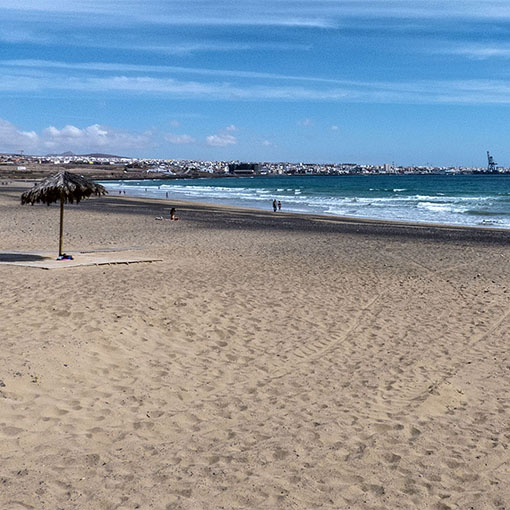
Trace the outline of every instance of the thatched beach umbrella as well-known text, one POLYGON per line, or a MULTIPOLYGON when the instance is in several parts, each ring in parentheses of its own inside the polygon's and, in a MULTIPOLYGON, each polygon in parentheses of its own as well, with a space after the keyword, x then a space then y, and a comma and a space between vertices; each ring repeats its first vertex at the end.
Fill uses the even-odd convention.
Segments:
POLYGON ((65 171, 62 171, 54 175, 48 177, 36 185, 30 190, 22 194, 21 199, 21 205, 25 204, 44 203, 48 205, 60 201, 60 226, 59 249, 59 257, 63 255, 62 249, 63 241, 63 227, 64 203, 79 203, 83 198, 87 198, 93 195, 101 196, 107 193, 106 189, 102 186, 82 176, 65 171))

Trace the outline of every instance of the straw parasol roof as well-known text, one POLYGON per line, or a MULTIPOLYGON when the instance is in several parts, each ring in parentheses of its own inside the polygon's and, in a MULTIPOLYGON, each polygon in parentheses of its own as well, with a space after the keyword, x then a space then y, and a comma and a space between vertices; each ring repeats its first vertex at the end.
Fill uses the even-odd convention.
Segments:
POLYGON ((59 247, 59 259, 71 257, 64 254, 62 249, 63 243, 63 229, 64 203, 79 203, 83 198, 87 198, 93 195, 101 196, 107 193, 106 189, 102 186, 82 176, 65 171, 62 171, 45 179, 36 185, 30 190, 22 194, 21 199, 21 205, 27 204, 42 203, 49 205, 52 203, 60 202, 60 224, 59 247))
POLYGON ((49 205, 56 202, 71 203, 79 203, 83 198, 87 198, 93 195, 103 195, 107 193, 106 189, 102 186, 82 176, 65 171, 62 171, 54 175, 48 177, 36 185, 30 190, 22 194, 21 199, 22 205, 26 204, 43 203, 49 205))

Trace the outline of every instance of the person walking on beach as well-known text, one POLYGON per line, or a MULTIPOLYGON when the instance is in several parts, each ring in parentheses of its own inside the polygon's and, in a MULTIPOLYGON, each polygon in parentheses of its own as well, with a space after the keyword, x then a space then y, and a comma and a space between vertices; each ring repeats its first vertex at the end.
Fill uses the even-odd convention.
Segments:
POLYGON ((273 208, 274 212, 277 212, 277 202, 275 198, 273 201, 273 208))
POLYGON ((281 201, 278 201, 277 206, 278 204, 278 211, 281 211, 282 205, 281 201))

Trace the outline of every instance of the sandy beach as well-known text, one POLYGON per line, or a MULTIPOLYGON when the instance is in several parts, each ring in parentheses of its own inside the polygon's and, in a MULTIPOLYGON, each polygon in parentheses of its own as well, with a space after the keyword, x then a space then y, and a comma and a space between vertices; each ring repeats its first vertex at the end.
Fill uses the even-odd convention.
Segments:
MULTIPOLYGON (((475 509, 506 509, 510 500, 510 358, 510 231, 408 225, 267 212, 194 204, 109 196, 66 207, 64 251, 125 250, 162 261, 129 265, 73 267, 51 270, 0 264, 0 508, 5 510, 134 509, 188 510, 245 509, 475 509), (181 221, 155 221, 156 216, 167 216, 173 204, 181 221)), ((58 249, 58 206, 20 206, 19 200, 24 184, 0 185, 0 261, 10 253, 58 249)))

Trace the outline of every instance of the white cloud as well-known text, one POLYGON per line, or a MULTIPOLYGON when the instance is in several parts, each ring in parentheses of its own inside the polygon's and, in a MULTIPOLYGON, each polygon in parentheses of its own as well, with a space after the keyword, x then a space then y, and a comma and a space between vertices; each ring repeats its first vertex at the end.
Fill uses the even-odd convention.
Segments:
POLYGON ((188 144, 194 143, 196 140, 192 136, 185 134, 179 134, 181 135, 168 133, 164 137, 167 141, 173 144, 179 145, 188 144))
POLYGON ((94 136, 97 138, 103 137, 108 133, 101 129, 99 125, 90 126, 90 127, 83 130, 71 125, 66 125, 63 129, 59 130, 53 126, 46 128, 43 132, 47 139, 52 141, 52 143, 61 140, 66 140, 70 141, 80 139, 82 139, 86 132, 90 136, 94 136))
POLYGON ((180 122, 176 120, 172 120, 170 123, 170 125, 174 127, 178 127, 180 126, 180 122))
POLYGON ((45 147, 52 148, 64 148, 70 150, 94 150, 98 149, 102 150, 107 149, 139 149, 150 145, 152 133, 148 132, 137 134, 125 132, 95 124, 85 128, 81 129, 72 125, 68 125, 59 130, 53 126, 46 128, 43 132, 41 140, 45 147))
POLYGON ((365 35, 369 32, 379 37, 384 33, 395 32, 395 37, 399 37, 404 29, 423 32, 427 40, 421 45, 429 51, 439 31, 458 40, 458 31, 468 35, 474 23, 487 23, 494 20, 495 26, 487 29, 484 39, 499 37, 504 31, 503 23, 510 21, 510 2, 506 0, 294 0, 252 0, 236 3, 229 0, 187 0, 183 9, 183 2, 164 0, 148 0, 141 2, 130 0, 103 0, 99 2, 91 0, 0 0, 0 17, 3 23, 0 40, 10 43, 38 44, 48 46, 39 54, 49 54, 53 47, 67 46, 96 48, 134 52, 185 56, 201 52, 225 52, 280 51, 305 52, 321 45, 320 38, 306 38, 307 32, 329 31, 341 37, 350 37, 350 32, 365 35), (258 30, 268 26, 274 34, 246 38, 241 32, 251 29, 258 30), (287 37, 291 31, 305 31, 305 38, 287 37), (214 35, 205 39, 203 27, 218 27, 219 31, 206 31, 214 35), (109 38, 95 36, 105 30, 113 35, 109 38), (434 33, 430 33, 431 22, 434 26, 434 33), (229 37, 237 31, 236 37, 229 37))
POLYGON ((336 125, 332 125, 331 128, 331 130, 336 131, 340 130, 338 129, 340 128, 336 125))
POLYGON ((24 11, 29 12, 37 19, 47 19, 56 15, 65 15, 69 22, 79 23, 80 19, 102 23, 108 22, 113 26, 132 24, 152 24, 172 26, 263 26, 309 28, 335 28, 338 24, 332 19, 308 12, 298 8, 293 0, 285 6, 279 2, 274 7, 265 0, 247 2, 243 9, 234 8, 229 0, 221 0, 210 2, 188 0, 184 10, 181 2, 172 2, 156 0, 148 0, 142 3, 133 1, 105 0, 98 2, 87 0, 58 1, 36 0, 3 0, 0 10, 24 11))
POLYGON ((263 146, 270 147, 276 147, 276 145, 272 142, 268 140, 264 140, 262 143, 263 146))
POLYGON ((409 17, 413 18, 470 17, 508 19, 510 15, 510 7, 506 0, 432 0, 315 0, 311 3, 300 0, 289 0, 269 2, 265 0, 252 0, 243 4, 243 8, 236 8, 230 0, 218 0, 211 2, 188 0, 184 10, 181 2, 173 2, 158 0, 148 0, 141 2, 118 0, 103 0, 99 2, 88 0, 57 1, 45 0, 2 0, 1 9, 30 12, 41 18, 48 17, 57 13, 88 20, 92 19, 99 20, 105 18, 115 25, 130 22, 175 25, 249 25, 284 26, 320 28, 332 28, 338 26, 338 21, 347 16, 354 17, 409 17))
POLYGON ((230 124, 217 134, 208 136, 206 138, 206 144, 210 146, 217 147, 224 147, 237 144, 237 138, 230 133, 237 131, 238 129, 234 124, 230 124))
MULTIPOLYGON (((47 92, 58 90, 78 91, 83 94, 114 94, 119 97, 135 94, 161 96, 167 98, 194 98, 207 100, 240 101, 246 100, 253 101, 278 100, 285 101, 310 101, 409 104, 510 104, 510 86, 507 81, 494 79, 386 81, 371 81, 337 80, 332 83, 320 82, 303 86, 280 85, 279 80, 274 84, 257 85, 252 83, 246 84, 245 80, 236 80, 231 82, 205 81, 187 81, 170 78, 157 78, 149 76, 105 76, 105 72, 98 76, 91 72, 86 76, 71 71, 65 72, 49 72, 39 68, 38 63, 35 69, 22 67, 3 68, 0 83, 0 91, 21 93, 47 92)), ((303 119, 298 124, 305 127, 313 124, 312 119, 303 119)))
POLYGON ((206 137, 206 141, 207 145, 215 147, 224 147, 237 144, 237 138, 229 134, 223 133, 224 134, 211 135, 206 137))
POLYGON ((18 152, 21 150, 29 151, 37 147, 39 140, 39 135, 34 131, 24 131, 20 130, 11 123, 4 119, 0 119, 0 150, 7 152, 18 152))
POLYGON ((503 46, 491 45, 492 46, 470 45, 460 47, 456 47, 449 49, 443 49, 438 52, 439 53, 450 55, 459 55, 478 60, 483 60, 491 58, 510 58, 510 45, 503 46))
POLYGON ((311 45, 272 43, 265 43, 263 42, 251 43, 227 42, 221 43, 211 41, 167 44, 154 45, 141 44, 135 45, 129 44, 123 44, 116 41, 99 41, 97 39, 83 42, 75 43, 76 46, 88 47, 97 48, 95 47, 105 48, 156 53, 171 55, 189 55, 194 53, 219 52, 246 52, 255 50, 262 51, 274 50, 281 51, 310 50, 311 45))
POLYGON ((96 124, 83 128, 79 128, 72 125, 67 125, 61 129, 54 126, 47 127, 40 133, 33 131, 22 131, 8 121, 0 119, 0 151, 10 152, 22 150, 33 153, 42 154, 49 152, 60 152, 71 150, 76 153, 97 151, 106 152, 116 152, 124 150, 131 150, 147 148, 154 146, 153 132, 149 131, 142 133, 132 133, 114 129, 96 124))
POLYGON ((307 118, 297 122, 299 126, 308 127, 312 125, 313 125, 313 121, 311 119, 307 118))
POLYGON ((177 74, 189 74, 207 76, 224 76, 235 79, 249 78, 250 79, 273 80, 277 81, 286 80, 321 83, 328 84, 345 84, 346 80, 331 79, 312 76, 292 75, 273 73, 220 69, 211 69, 200 67, 191 67, 156 65, 145 65, 99 62, 81 62, 83 63, 44 60, 30 59, 18 59, 16 60, 0 60, 0 65, 10 68, 27 69, 31 68, 44 70, 53 69, 65 69, 68 77, 70 70, 82 70, 90 72, 98 71, 116 73, 130 73, 132 72, 148 74, 153 73, 165 73, 170 75, 177 74))
POLYGON ((172 16, 163 16, 157 17, 149 16, 145 18, 146 22, 165 25, 198 26, 245 26, 282 27, 334 29, 339 26, 335 20, 316 17, 310 18, 291 16, 285 14, 281 16, 276 15, 263 17, 259 15, 238 17, 231 17, 227 16, 222 18, 215 16, 208 18, 198 16, 193 18, 189 17, 187 18, 172 16))

